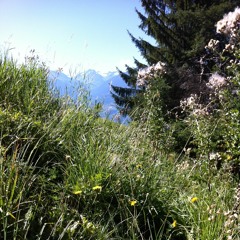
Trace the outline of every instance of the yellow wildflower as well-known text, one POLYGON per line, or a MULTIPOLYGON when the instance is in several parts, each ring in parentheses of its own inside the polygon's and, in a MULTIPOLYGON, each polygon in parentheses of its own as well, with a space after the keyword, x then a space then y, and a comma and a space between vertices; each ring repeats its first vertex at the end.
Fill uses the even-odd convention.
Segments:
POLYGON ((172 224, 172 226, 174 229, 177 225, 177 221, 175 219, 172 224))
POLYGON ((131 206, 135 206, 137 203, 137 201, 135 200, 130 200, 129 202, 131 206))
POLYGON ((92 190, 99 191, 103 190, 102 189, 102 186, 97 185, 93 187, 92 190))
POLYGON ((198 198, 197 197, 193 197, 190 201, 192 203, 196 202, 197 200, 198 202, 198 198))
POLYGON ((82 191, 80 190, 75 190, 74 192, 73 190, 73 194, 78 195, 82 193, 82 191))
POLYGON ((227 160, 231 160, 232 158, 232 156, 231 155, 227 155, 227 160))

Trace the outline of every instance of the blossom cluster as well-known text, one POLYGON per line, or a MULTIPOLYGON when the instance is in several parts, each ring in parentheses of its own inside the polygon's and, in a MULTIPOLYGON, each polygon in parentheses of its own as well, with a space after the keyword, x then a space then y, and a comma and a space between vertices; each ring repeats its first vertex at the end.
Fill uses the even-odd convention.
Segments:
POLYGON ((166 73, 166 64, 162 62, 159 61, 159 62, 155 64, 145 68, 139 70, 138 72, 137 81, 136 85, 139 87, 146 87, 149 83, 149 81, 155 77, 156 77, 165 73, 166 73))
POLYGON ((208 49, 213 50, 211 51, 216 51, 220 43, 220 41, 219 40, 211 39, 208 44, 205 48, 208 49))
MULTIPOLYGON (((231 52, 235 50, 236 46, 236 45, 239 41, 240 21, 240 9, 238 6, 234 11, 224 15, 223 19, 217 22, 216 27, 216 32, 220 34, 222 34, 228 39, 228 43, 226 44, 224 49, 223 52, 231 52)), ((217 51, 219 46, 220 46, 220 42, 219 40, 211 39, 205 48, 211 51, 217 51)))
POLYGON ((222 76, 216 72, 212 74, 211 75, 207 84, 206 84, 208 88, 212 89, 216 89, 215 90, 220 88, 226 85, 227 84, 226 79, 226 78, 222 76))
POLYGON ((191 96, 180 101, 180 106, 184 113, 188 111, 192 113, 192 115, 208 115, 208 111, 207 107, 205 107, 201 104, 198 103, 199 101, 197 94, 191 94, 191 96))
POLYGON ((224 15, 223 19, 217 22, 216 27, 217 33, 221 33, 225 35, 227 35, 232 39, 234 39, 237 35, 238 29, 239 31, 240 23, 240 8, 238 7, 232 12, 227 13, 229 14, 224 15))
MULTIPOLYGON (((235 51, 239 38, 238 33, 240 29, 240 9, 238 6, 234 11, 224 15, 223 19, 217 22, 216 27, 216 32, 222 34, 226 36, 228 40, 228 42, 225 46, 222 53, 226 52, 230 52, 231 53, 235 51)), ((212 74, 211 75, 206 85, 208 88, 215 91, 215 93, 219 91, 218 90, 227 85, 227 79, 219 74, 219 73, 216 72, 212 74)), ((220 46, 220 42, 219 40, 211 39, 208 44, 205 48, 211 51, 217 51, 219 46, 220 46)), ((230 64, 227 68, 231 67, 232 64, 239 63, 230 59, 229 64, 230 64)))
POLYGON ((191 96, 182 100, 181 101, 180 103, 181 107, 185 109, 186 108, 188 108, 193 109, 197 103, 196 104, 197 99, 197 95, 195 94, 191 94, 191 96))

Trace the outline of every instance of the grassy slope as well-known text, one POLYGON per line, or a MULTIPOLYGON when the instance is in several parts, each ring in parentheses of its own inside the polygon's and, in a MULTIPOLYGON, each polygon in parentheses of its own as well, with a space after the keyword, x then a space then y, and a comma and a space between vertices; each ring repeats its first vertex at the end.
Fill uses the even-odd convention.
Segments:
POLYGON ((201 164, 192 161, 188 156, 179 156, 174 153, 163 152, 155 149, 153 144, 144 133, 144 126, 122 126, 107 120, 98 118, 96 110, 88 108, 84 98, 80 96, 78 106, 74 105, 66 98, 60 99, 53 95, 49 88, 47 81, 47 69, 32 58, 27 64, 19 66, 12 60, 5 57, 0 62, 0 176, 0 239, 226 239, 229 230, 234 233, 235 223, 228 224, 229 216, 223 213, 232 208, 235 183, 231 179, 229 174, 220 171, 216 172, 209 168, 209 163, 203 160, 201 164))

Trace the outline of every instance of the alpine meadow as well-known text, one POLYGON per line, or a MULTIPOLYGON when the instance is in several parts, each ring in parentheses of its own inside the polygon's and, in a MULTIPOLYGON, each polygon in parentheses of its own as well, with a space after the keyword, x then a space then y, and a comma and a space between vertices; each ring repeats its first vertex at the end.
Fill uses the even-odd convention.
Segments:
POLYGON ((108 117, 103 118, 101 103, 92 104, 87 88, 80 84, 71 89, 74 98, 68 94, 62 94, 54 87, 54 80, 49 80, 50 68, 32 51, 22 64, 11 56, 11 51, 6 49, 0 57, 0 240, 75 240, 80 239, 91 240, 240 240, 240 8, 238 0, 140 0, 145 13, 135 10, 141 22, 139 28, 155 41, 155 45, 133 35, 129 31, 130 41, 138 48, 146 63, 142 63, 135 58, 135 67, 126 65, 126 70, 117 69, 128 87, 110 85, 110 91, 118 109, 119 115, 130 119, 129 124, 123 124, 108 117))

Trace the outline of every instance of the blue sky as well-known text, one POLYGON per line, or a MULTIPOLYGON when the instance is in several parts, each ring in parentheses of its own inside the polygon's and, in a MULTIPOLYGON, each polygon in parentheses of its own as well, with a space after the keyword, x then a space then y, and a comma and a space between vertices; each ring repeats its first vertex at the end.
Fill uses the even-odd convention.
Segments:
POLYGON ((64 72, 68 73, 69 69, 73 71, 86 70, 91 68, 101 72, 105 72, 114 70, 118 67, 124 71, 124 64, 133 65, 133 56, 141 60, 138 50, 132 42, 127 32, 128 29, 135 37, 147 37, 138 27, 140 22, 134 8, 141 10, 141 4, 139 0, 38 0, 0 0, 0 39, 1 51, 7 48, 15 48, 10 51, 15 58, 22 59, 29 53, 31 49, 35 49, 41 60, 45 61, 48 66, 52 69, 63 68, 64 72))

